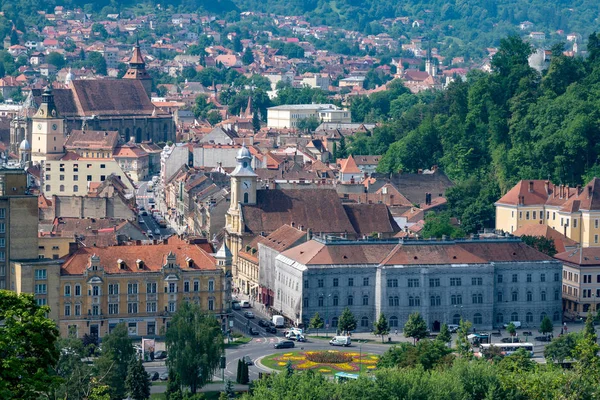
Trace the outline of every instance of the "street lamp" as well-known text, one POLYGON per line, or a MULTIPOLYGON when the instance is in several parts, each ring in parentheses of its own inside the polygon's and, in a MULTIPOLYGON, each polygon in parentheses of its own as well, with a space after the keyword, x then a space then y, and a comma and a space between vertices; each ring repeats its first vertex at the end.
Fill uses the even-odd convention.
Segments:
POLYGON ((329 327, 328 310, 328 298, 331 297, 331 294, 330 294, 325 297, 326 296, 322 293, 320 293, 319 296, 325 300, 326 317, 325 324, 325 328, 326 337, 328 337, 328 331, 327 331, 329 327))

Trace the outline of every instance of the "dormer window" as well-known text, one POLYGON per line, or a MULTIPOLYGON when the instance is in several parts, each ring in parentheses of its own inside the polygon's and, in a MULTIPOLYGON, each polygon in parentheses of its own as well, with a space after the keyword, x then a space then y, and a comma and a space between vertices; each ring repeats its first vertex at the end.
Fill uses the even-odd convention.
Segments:
POLYGON ((194 259, 189 258, 191 257, 186 257, 186 264, 188 268, 193 268, 194 263, 193 260, 194 259))
POLYGON ((117 260, 117 264, 120 270, 124 270, 126 269, 126 265, 124 261, 125 260, 119 259, 117 260))
POLYGON ((144 264, 143 260, 139 259, 136 260, 137 268, 140 269, 144 269, 144 264))

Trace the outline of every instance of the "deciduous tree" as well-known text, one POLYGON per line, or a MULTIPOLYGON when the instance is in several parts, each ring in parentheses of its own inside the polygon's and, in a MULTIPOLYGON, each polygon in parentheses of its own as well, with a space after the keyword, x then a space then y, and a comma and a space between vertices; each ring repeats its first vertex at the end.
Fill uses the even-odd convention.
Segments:
POLYGON ((449 343, 452 339, 451 334, 447 325, 447 324, 443 323, 441 327, 439 334, 436 336, 435 340, 437 340, 445 344, 449 343))
POLYGON ((352 331, 356 329, 357 323, 356 318, 347 306, 343 311, 339 318, 338 323, 338 327, 340 331, 347 333, 352 331))
POLYGON ((422 317, 418 311, 414 313, 410 314, 408 319, 403 329, 405 337, 413 338, 413 343, 416 343, 416 341, 425 338, 427 335, 427 325, 425 321, 422 317))
POLYGON ((312 319, 311 319, 309 323, 309 327, 316 330, 317 332, 317 337, 318 335, 318 330, 323 328, 324 324, 323 320, 318 312, 316 312, 312 319))
POLYGON ((150 396, 150 390, 151 384, 149 376, 144 367, 141 359, 136 356, 131 358, 128 367, 126 381, 126 387, 130 398, 134 400, 147 400, 150 396))
POLYGON ((378 320, 374 323, 374 328, 373 333, 376 335, 380 335, 382 340, 382 344, 384 341, 384 336, 388 334, 389 334, 389 326, 388 322, 383 313, 382 312, 379 316, 378 320))

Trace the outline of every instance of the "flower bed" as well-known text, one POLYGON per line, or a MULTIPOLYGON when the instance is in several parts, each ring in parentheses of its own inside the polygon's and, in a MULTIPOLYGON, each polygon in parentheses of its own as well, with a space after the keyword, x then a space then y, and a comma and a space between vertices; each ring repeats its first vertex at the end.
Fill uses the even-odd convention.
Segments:
POLYGON ((335 351, 330 350, 328 351, 313 351, 276 354, 266 357, 262 361, 265 366, 278 370, 282 370, 286 367, 288 362, 292 364, 292 368, 299 370, 313 370, 325 374, 333 374, 340 371, 347 372, 357 372, 361 370, 366 371, 371 371, 375 369, 379 357, 372 354, 364 354, 335 351))

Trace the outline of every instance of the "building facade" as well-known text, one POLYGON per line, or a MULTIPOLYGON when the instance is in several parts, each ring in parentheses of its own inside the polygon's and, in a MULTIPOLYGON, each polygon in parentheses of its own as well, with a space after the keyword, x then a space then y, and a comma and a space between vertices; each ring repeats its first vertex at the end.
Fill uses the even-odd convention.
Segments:
POLYGON ((544 317, 548 316, 556 323, 562 322, 561 301, 561 263, 529 247, 516 238, 433 242, 413 240, 330 241, 315 239, 278 254, 275 263, 274 286, 275 298, 273 308, 279 311, 291 322, 306 325, 317 311, 324 316, 328 325, 335 329, 343 309, 348 306, 358 321, 357 330, 369 331, 381 313, 386 316, 392 329, 401 329, 411 313, 419 311, 432 331, 438 331, 442 323, 457 324, 461 319, 470 320, 477 329, 491 329, 512 321, 520 321, 524 327, 537 328, 544 317))
POLYGON ((321 122, 334 123, 351 123, 351 114, 349 110, 343 110, 332 104, 308 104, 304 105, 284 105, 267 108, 267 126, 270 128, 291 128, 293 129, 298 127, 298 122, 307 118, 315 118, 321 122))
POLYGON ((564 316, 571 319, 586 318, 589 312, 592 312, 595 316, 598 309, 598 303, 600 300, 600 248, 596 247, 590 247, 571 250, 556 254, 554 257, 563 263, 562 280, 562 288, 563 310, 564 316))
POLYGON ((215 254, 210 254, 199 245, 174 239, 171 241, 155 245, 137 245, 105 247, 83 247, 63 260, 18 261, 12 263, 17 273, 13 278, 16 291, 33 293, 40 304, 48 304, 51 308, 50 317, 57 322, 62 336, 73 335, 80 338, 85 334, 102 337, 109 333, 118 323, 125 323, 131 337, 150 337, 164 335, 171 318, 183 301, 197 303, 206 312, 213 314, 221 321, 223 329, 227 328, 230 309, 231 269, 231 254, 224 246, 215 254))

